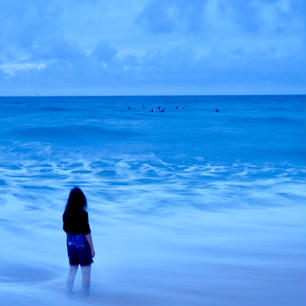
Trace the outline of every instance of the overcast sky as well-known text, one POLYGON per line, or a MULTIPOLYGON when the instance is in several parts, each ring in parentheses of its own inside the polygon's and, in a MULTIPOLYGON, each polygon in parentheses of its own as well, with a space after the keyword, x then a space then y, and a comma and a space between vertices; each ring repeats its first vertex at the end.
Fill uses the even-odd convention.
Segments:
POLYGON ((306 41, 305 36, 306 0, 25 0, 0 0, 0 95, 68 95, 175 94, 227 94, 306 93, 306 41))

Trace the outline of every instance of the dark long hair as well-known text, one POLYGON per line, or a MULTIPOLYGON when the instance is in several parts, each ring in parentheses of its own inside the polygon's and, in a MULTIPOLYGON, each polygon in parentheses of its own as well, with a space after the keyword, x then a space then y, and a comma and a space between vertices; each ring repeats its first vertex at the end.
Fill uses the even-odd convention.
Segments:
POLYGON ((83 210, 85 210, 87 207, 87 201, 85 196, 83 192, 79 187, 76 186, 72 189, 71 189, 67 202, 65 210, 65 213, 72 214, 80 212, 83 210))

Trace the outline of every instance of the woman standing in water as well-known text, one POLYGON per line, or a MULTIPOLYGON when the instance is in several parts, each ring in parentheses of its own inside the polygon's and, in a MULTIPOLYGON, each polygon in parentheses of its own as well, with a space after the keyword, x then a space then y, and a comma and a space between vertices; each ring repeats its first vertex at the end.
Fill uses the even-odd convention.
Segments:
POLYGON ((85 195, 79 187, 75 187, 70 191, 63 217, 63 228, 67 235, 67 248, 70 267, 66 284, 68 293, 71 293, 73 289, 73 284, 79 265, 81 266, 82 276, 82 288, 85 295, 89 295, 91 265, 93 261, 92 259, 95 255, 91 234, 91 231, 88 220, 88 214, 86 210, 87 204, 85 195))

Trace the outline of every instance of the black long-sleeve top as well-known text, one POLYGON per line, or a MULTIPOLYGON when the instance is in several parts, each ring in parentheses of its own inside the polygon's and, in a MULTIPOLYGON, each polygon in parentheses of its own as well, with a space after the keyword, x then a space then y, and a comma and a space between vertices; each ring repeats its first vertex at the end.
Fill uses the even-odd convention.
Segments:
POLYGON ((69 213, 65 211, 63 215, 63 230, 67 233, 71 235, 82 234, 89 234, 91 231, 88 220, 88 215, 87 211, 83 210, 79 211, 81 212, 77 212, 69 213))

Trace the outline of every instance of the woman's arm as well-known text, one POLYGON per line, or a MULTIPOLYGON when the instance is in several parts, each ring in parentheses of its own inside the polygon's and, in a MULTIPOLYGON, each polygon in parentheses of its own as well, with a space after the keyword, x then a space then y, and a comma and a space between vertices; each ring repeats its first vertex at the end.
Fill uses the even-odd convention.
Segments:
POLYGON ((89 234, 85 234, 85 236, 88 242, 91 249, 91 252, 93 258, 95 255, 95 251, 93 245, 91 234, 92 233, 87 233, 89 234))

